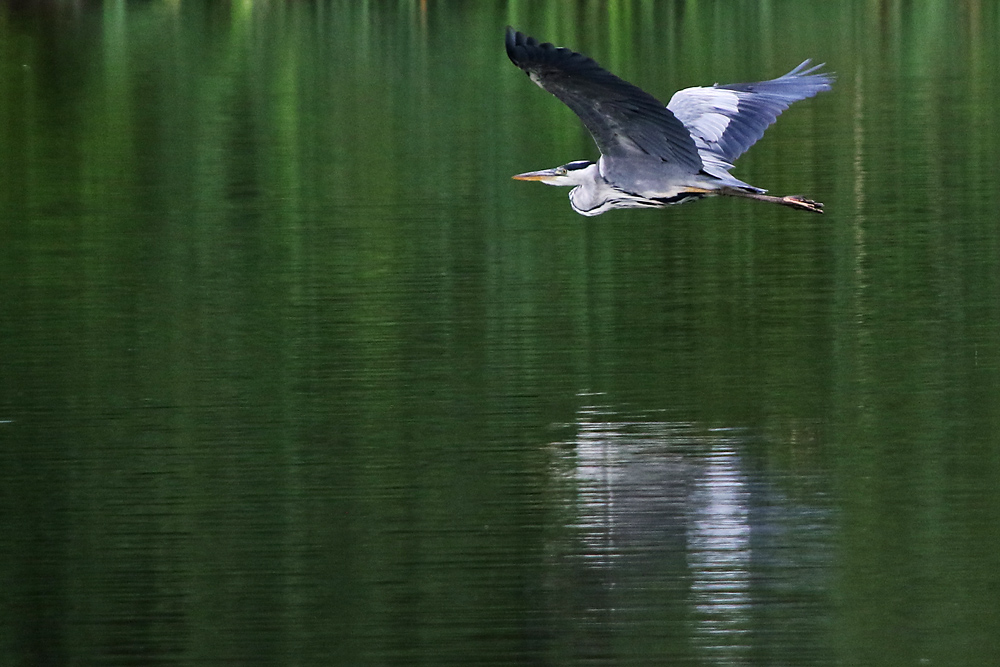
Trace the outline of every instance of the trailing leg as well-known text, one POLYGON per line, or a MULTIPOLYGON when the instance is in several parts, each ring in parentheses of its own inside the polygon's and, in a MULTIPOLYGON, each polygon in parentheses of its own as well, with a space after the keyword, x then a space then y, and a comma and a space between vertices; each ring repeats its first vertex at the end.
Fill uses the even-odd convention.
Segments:
POLYGON ((777 204, 801 210, 811 211, 817 213, 823 213, 823 204, 815 201, 796 196, 789 196, 779 197, 746 191, 730 187, 723 187, 716 191, 720 195, 751 199, 777 204))

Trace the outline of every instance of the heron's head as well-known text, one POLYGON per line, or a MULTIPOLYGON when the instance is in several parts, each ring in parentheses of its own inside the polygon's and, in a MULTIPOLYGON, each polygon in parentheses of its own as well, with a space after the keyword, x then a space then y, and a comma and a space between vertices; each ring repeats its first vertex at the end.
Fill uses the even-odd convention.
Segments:
POLYGON ((511 177, 516 180, 531 181, 538 181, 548 185, 561 186, 577 186, 595 179, 590 167, 596 167, 595 163, 580 159, 555 168, 519 174, 511 177))

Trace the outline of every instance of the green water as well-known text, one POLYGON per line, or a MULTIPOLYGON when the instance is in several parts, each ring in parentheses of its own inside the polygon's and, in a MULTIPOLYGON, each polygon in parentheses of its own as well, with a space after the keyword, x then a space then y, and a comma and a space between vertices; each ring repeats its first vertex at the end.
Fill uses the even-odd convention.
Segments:
POLYGON ((2 664, 563 665, 990 665, 1000 653, 1000 256, 997 161, 1000 150, 1000 9, 992 2, 422 2, 179 2, 9 3, 0 6, 0 633, 2 664), (683 86, 773 78, 810 56, 838 74, 834 91, 795 105, 739 163, 733 175, 778 194, 800 194, 826 203, 824 217, 748 201, 714 199, 660 211, 617 211, 592 219, 573 214, 565 190, 512 181, 509 175, 597 155, 576 117, 507 62, 502 43, 506 24, 586 52, 662 99, 683 86))

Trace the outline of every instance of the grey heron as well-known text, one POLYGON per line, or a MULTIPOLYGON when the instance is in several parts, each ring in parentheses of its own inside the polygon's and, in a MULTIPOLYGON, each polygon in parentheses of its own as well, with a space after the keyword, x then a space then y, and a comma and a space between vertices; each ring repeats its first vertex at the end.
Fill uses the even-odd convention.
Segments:
POLYGON ((576 113, 593 137, 602 155, 596 162, 578 160, 550 169, 519 174, 514 179, 573 187, 569 195, 573 210, 590 217, 618 208, 656 208, 717 195, 749 198, 822 214, 824 204, 797 196, 776 197, 729 174, 736 159, 754 144, 790 104, 830 89, 833 78, 807 60, 783 76, 768 81, 686 88, 675 93, 666 106, 642 89, 612 74, 585 55, 535 39, 508 27, 506 33, 506 52, 511 61, 541 87, 551 93, 576 113))

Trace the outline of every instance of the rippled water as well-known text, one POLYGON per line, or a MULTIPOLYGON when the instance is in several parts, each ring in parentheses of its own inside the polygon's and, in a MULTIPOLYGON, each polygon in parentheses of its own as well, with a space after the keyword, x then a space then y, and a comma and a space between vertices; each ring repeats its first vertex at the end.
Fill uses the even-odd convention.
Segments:
POLYGON ((991 664, 1000 650, 998 511, 1000 507, 1000 247, 995 209, 1000 12, 991 2, 805 3, 633 2, 587 4, 406 2, 7 4, 0 9, 0 572, 0 655, 4 664, 713 664, 724 665, 991 664), (776 76, 811 56, 839 75, 834 91, 794 106, 739 163, 734 175, 779 194, 799 193, 826 202, 824 217, 743 201, 710 200, 661 211, 617 211, 592 219, 574 215, 563 190, 511 181, 510 175, 596 155, 574 116, 507 62, 501 39, 506 24, 582 50, 662 98, 684 86, 776 76))

